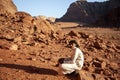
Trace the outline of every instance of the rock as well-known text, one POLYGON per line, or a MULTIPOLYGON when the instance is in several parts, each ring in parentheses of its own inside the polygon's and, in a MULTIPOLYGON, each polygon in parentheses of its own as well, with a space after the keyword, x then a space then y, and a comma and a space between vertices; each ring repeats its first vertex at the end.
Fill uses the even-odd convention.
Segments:
POLYGON ((1 59, 0 57, 0 61, 3 61, 2 57, 1 59))
POLYGON ((11 44, 5 40, 0 40, 0 48, 3 49, 9 49, 11 44))
POLYGON ((21 42, 22 40, 21 36, 19 37, 14 38, 14 42, 21 42))
POLYGON ((57 34, 53 33, 51 35, 52 38, 57 38, 57 34))
POLYGON ((36 61, 36 58, 32 58, 32 61, 36 61))
POLYGON ((94 37, 94 36, 90 34, 88 37, 88 38, 93 39, 94 37))
POLYGON ((9 41, 13 41, 15 37, 15 35, 13 34, 15 34, 14 30, 8 29, 3 29, 1 32, 0 38, 3 39, 5 39, 9 41))
POLYGON ((93 64, 94 66, 100 68, 101 67, 101 63, 99 62, 94 61, 93 64))
POLYGON ((11 34, 7 33, 9 34, 5 34, 3 38, 7 40, 12 41, 14 38, 14 34, 13 36, 11 32, 11 34))
POLYGON ((79 37, 78 33, 76 33, 76 32, 72 30, 73 31, 71 31, 67 34, 71 36, 79 37))
POLYGON ((88 71, 92 72, 96 71, 94 70, 96 69, 91 66, 89 66, 88 69, 88 71))
POLYGON ((101 68, 104 69, 105 69, 106 65, 106 62, 103 61, 101 64, 101 68))
POLYGON ((39 58, 40 61, 45 62, 45 59, 41 58, 39 58))
POLYGON ((36 17, 43 20, 45 20, 47 19, 47 17, 43 15, 40 15, 36 17))
POLYGON ((51 23, 54 23, 55 22, 55 18, 53 17, 48 17, 47 20, 48 21, 51 23))
POLYGON ((111 68, 115 70, 117 70, 119 67, 120 66, 116 63, 115 62, 111 62, 110 65, 111 68))
POLYGON ((93 75, 92 77, 92 73, 85 71, 82 70, 80 71, 79 72, 81 79, 82 80, 94 80, 93 75))
POLYGON ((39 36, 41 39, 45 39, 46 37, 44 34, 40 34, 39 36))
POLYGON ((91 62, 93 60, 92 57, 88 56, 86 59, 87 62, 91 62))
POLYGON ((93 44, 93 46, 97 49, 101 49, 105 50, 107 48, 106 44, 102 41, 103 42, 97 41, 96 40, 93 44))
POLYGON ((109 48, 113 48, 114 49, 115 48, 115 44, 112 42, 107 42, 107 47, 109 48))
POLYGON ((12 44, 9 49, 12 50, 18 50, 18 45, 14 44, 12 44))
POLYGON ((28 58, 28 60, 36 61, 36 58, 30 57, 32 58, 28 58))
MULTIPOLYGON (((12 0, 0 0, 0 10, 2 9, 13 14, 17 11, 17 7, 15 5, 12 0), (6 5, 7 5, 7 6, 6 7, 6 5)), ((0 13, 1 13, 2 12, 0 12, 0 13)))
POLYGON ((103 62, 105 60, 101 57, 97 57, 96 59, 95 57, 95 61, 99 62, 103 62))
POLYGON ((51 32, 55 32, 55 28, 54 27, 56 26, 51 25, 48 21, 41 19, 38 18, 40 17, 35 17, 37 18, 34 18, 32 22, 33 22, 33 23, 36 28, 36 32, 46 34, 51 34, 51 32))
POLYGON ((110 48, 109 49, 108 47, 107 52, 112 53, 116 52, 115 51, 114 49, 110 48))
POLYGON ((98 74, 93 74, 93 75, 95 79, 96 80, 107 80, 104 78, 105 77, 98 74))
POLYGON ((107 62, 102 58, 97 58, 93 61, 93 65, 96 67, 104 69, 106 68, 107 62))
MULTIPOLYGON (((16 20, 15 21, 17 21, 17 22, 23 22, 24 23, 24 25, 26 25, 27 26, 30 27, 30 26, 27 25, 31 25, 33 19, 32 16, 29 13, 26 12, 17 12, 15 13, 15 18, 16 20), (17 19, 16 18, 17 18, 17 19)), ((26 28, 25 26, 24 28, 26 28)))
POLYGON ((56 33, 58 36, 56 36, 60 39, 62 39, 64 35, 64 32, 60 29, 61 30, 57 30, 56 33))
POLYGON ((101 74, 103 74, 103 69, 99 68, 101 67, 96 67, 94 73, 101 74))
POLYGON ((97 53, 97 49, 93 47, 88 47, 87 49, 95 53, 97 53))
POLYGON ((94 47, 98 49, 102 49, 101 44, 99 42, 95 42, 94 45, 94 47))
POLYGON ((111 76, 112 73, 111 72, 109 69, 105 69, 103 73, 103 74, 107 76, 111 76))
POLYGON ((116 48, 120 50, 120 45, 117 45, 116 48))

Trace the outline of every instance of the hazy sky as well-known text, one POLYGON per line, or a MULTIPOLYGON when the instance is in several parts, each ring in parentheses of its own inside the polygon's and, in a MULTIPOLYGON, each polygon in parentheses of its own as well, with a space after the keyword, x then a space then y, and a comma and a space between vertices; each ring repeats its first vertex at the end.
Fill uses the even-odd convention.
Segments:
MULTIPOLYGON (((48 17, 54 17, 59 18, 63 16, 66 12, 69 6, 72 2, 77 1, 75 0, 13 0, 15 4, 17 7, 18 11, 23 11, 27 12, 33 16, 44 15, 48 17)), ((97 1, 101 2, 102 1, 106 1, 104 0, 88 0, 86 1, 92 2, 97 1)))

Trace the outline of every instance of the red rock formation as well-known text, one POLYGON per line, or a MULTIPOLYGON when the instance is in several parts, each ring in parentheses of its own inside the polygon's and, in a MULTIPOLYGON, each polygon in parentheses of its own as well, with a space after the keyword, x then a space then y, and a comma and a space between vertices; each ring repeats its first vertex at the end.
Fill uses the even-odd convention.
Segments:
MULTIPOLYGON (((78 1, 75 2, 71 4, 67 11, 65 15, 59 19, 55 20, 58 21, 65 21, 70 22, 68 21, 73 22, 78 22, 89 23, 93 23, 100 19, 102 15, 103 16, 105 16, 103 15, 108 16, 106 15, 110 13, 107 13, 114 9, 120 6, 119 3, 120 5, 120 1, 118 0, 113 0, 102 2, 90 2, 78 0, 78 1)), ((110 16, 114 18, 117 13, 115 12, 115 15, 112 11, 112 15, 113 15, 115 16, 110 16)), ((117 21, 117 19, 115 23, 120 23, 117 21)), ((111 22, 110 20, 109 24, 111 22)), ((115 10, 114 11, 118 11, 116 10, 115 10)), ((105 21, 104 19, 103 21, 105 21)))
POLYGON ((90 23, 96 21, 98 18, 99 17, 103 15, 107 9, 107 5, 106 7, 107 2, 93 2, 81 1, 77 1, 73 3, 72 3, 68 9, 65 15, 59 19, 57 20, 60 21, 66 21, 77 22, 81 22, 90 23))
POLYGON ((1 2, 0 5, 8 5, 6 6, 0 7, 1 8, 3 9, 0 9, 0 39, 6 40, 8 43, 11 42, 10 44, 11 46, 8 45, 7 47, 2 45, 0 45, 4 47, 3 48, 11 49, 15 49, 16 51, 17 47, 16 45, 19 45, 20 46, 24 44, 27 45, 32 45, 36 44, 34 43, 35 41, 42 42, 47 44, 47 42, 48 42, 50 38, 55 37, 53 38, 57 38, 57 35, 61 34, 58 32, 56 32, 60 30, 60 28, 55 28, 55 25, 54 24, 50 24, 50 22, 41 18, 37 17, 32 17, 29 13, 23 12, 17 12, 17 10, 13 8, 15 8, 15 5, 14 7, 11 0, 9 0, 5 1, 1 0, 2 4, 1 2), (10 2, 12 3, 9 3, 10 2))
POLYGON ((13 2, 11 1, 13 0, 0 0, 0 11, 2 9, 6 11, 11 13, 15 13, 17 10, 17 9, 13 2))

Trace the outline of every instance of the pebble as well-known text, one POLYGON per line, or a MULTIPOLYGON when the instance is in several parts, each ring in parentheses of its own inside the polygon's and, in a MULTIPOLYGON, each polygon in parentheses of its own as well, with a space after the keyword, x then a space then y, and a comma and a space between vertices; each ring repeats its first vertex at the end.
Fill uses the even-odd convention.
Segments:
POLYGON ((102 62, 101 65, 101 67, 103 70, 106 66, 106 62, 102 62))
POLYGON ((36 61, 36 58, 32 58, 32 61, 36 61))
POLYGON ((10 50, 18 50, 18 45, 14 44, 12 46, 11 44, 10 50))
POLYGON ((1 59, 0 57, 0 61, 3 61, 2 57, 1 59))

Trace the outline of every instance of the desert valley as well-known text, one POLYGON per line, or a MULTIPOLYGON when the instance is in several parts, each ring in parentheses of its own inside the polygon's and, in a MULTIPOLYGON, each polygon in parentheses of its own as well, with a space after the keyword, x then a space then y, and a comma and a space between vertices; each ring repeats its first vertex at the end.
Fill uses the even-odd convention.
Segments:
POLYGON ((88 2, 85 0, 79 0, 75 2, 72 3, 63 17, 59 18, 54 21, 54 19, 50 19, 44 18, 40 16, 32 16, 29 14, 30 13, 17 11, 17 7, 16 6, 13 2, 12 0, 0 0, 0 80, 120 80, 120 24, 120 1, 118 0, 110 0, 103 2, 88 2), (70 57, 73 51, 67 45, 70 40, 75 40, 79 43, 80 47, 84 54, 85 62, 84 60, 84 65, 82 69, 79 73, 80 73, 81 79, 79 79, 76 77, 71 76, 67 77, 62 75, 57 74, 59 73, 58 67, 56 67, 57 62, 59 58, 66 57, 70 57))

